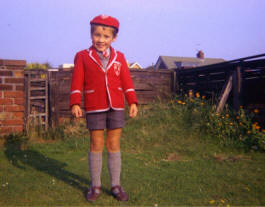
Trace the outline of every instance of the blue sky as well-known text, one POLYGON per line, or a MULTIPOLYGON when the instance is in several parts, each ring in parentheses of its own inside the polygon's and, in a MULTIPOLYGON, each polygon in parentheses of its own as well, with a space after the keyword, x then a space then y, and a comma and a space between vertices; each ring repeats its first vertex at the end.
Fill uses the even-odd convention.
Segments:
POLYGON ((118 50, 122 51, 129 62, 137 62, 144 67, 154 64, 160 55, 195 57, 197 50, 203 50, 206 57, 222 58, 229 60, 258 54, 265 53, 265 0, 259 0, 93 0, 2 0, 0 16, 0 59, 23 59, 29 62, 49 62, 55 67, 63 63, 72 63, 76 52, 89 47, 91 43, 90 37, 89 22, 95 15, 104 14, 116 17, 120 22, 120 30, 117 41, 112 45, 118 50))

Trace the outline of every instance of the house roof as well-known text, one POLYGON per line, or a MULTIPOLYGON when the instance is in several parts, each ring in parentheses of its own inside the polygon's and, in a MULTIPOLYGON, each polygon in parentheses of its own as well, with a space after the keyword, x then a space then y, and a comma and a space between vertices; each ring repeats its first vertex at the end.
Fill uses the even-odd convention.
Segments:
POLYGON ((162 67, 158 67, 161 65, 165 67, 165 69, 169 69, 181 67, 195 67, 208 65, 217 63, 224 62, 225 60, 221 58, 199 58, 187 57, 169 56, 159 56, 159 57, 155 66, 156 70, 157 69, 162 67))
POLYGON ((134 68, 134 67, 138 68, 142 68, 140 64, 136 62, 132 62, 134 63, 130 63, 130 68, 134 68))

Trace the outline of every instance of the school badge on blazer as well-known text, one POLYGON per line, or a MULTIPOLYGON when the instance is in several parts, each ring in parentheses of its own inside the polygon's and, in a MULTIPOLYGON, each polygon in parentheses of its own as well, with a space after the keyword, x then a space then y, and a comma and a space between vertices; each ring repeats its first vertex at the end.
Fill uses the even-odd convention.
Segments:
POLYGON ((119 77, 121 68, 121 63, 116 61, 114 63, 114 71, 117 77, 118 75, 119 77))

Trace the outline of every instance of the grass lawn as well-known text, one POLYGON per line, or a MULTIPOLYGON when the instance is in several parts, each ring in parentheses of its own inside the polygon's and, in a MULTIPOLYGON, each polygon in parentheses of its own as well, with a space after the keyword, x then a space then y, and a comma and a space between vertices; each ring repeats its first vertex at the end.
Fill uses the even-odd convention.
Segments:
MULTIPOLYGON (((213 206, 258 206, 265 205, 265 158, 264 153, 256 152, 245 152, 222 146, 208 135, 195 133, 188 126, 184 126, 177 115, 166 109, 159 111, 140 111, 139 117, 134 120, 129 120, 122 137, 122 176, 121 181, 130 198, 129 202, 125 203, 118 202, 110 195, 109 186, 109 178, 106 160, 106 152, 103 153, 104 158, 102 174, 102 193, 100 199, 94 203, 88 203, 85 198, 86 190, 90 183, 87 154, 89 146, 89 138, 84 131, 81 136, 73 133, 63 141, 59 140, 53 143, 29 143, 26 149, 20 150, 11 144, 6 144, 0 151, 0 206, 128 206, 176 206, 180 205, 213 206)), ((69 126, 66 133, 70 133, 69 126)))

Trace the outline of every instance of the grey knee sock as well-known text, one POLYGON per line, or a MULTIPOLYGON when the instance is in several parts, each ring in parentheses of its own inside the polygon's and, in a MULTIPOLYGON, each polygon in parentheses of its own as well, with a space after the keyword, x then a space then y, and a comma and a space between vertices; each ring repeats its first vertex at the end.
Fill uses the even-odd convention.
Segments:
POLYGON ((119 152, 112 153, 108 152, 108 167, 110 175, 111 181, 111 187, 113 187, 119 185, 120 185, 120 181, 121 165, 121 153, 119 152))
POLYGON ((101 153, 94 152, 90 152, 89 155, 89 165, 90 175, 93 188, 94 187, 100 187, 101 185, 101 181, 100 176, 101 178, 102 161, 102 153, 100 152, 101 153))

